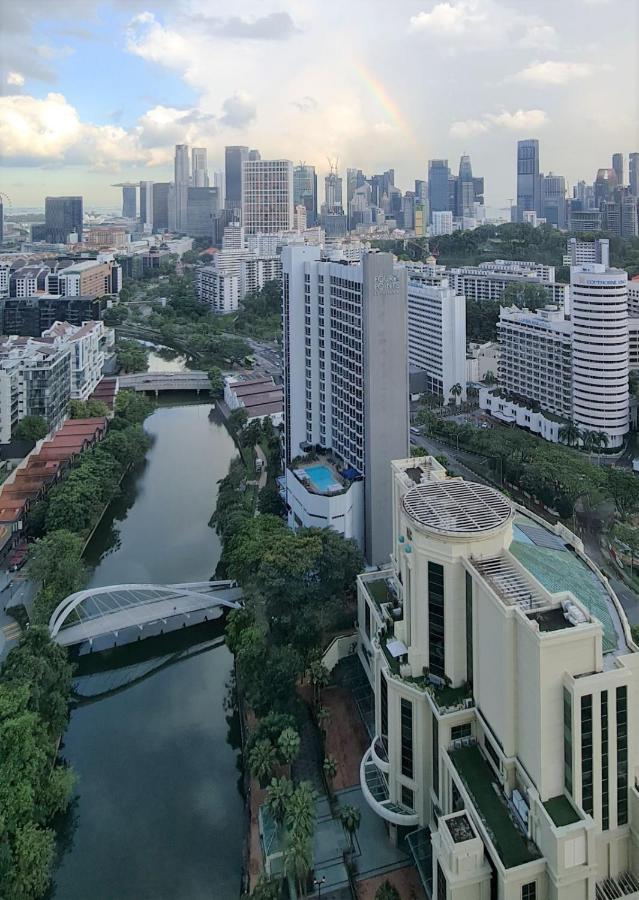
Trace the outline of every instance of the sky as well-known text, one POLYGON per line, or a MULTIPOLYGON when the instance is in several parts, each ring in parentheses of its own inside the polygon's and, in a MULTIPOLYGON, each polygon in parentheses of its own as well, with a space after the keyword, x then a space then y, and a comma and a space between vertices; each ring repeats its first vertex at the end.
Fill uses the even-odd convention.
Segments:
POLYGON ((315 165, 321 178, 335 158, 343 175, 347 167, 362 168, 367 175, 394 167, 399 188, 412 189, 415 178, 426 178, 428 158, 446 158, 456 172, 461 153, 471 153, 474 175, 485 175, 488 206, 503 207, 514 194, 516 140, 538 137, 542 170, 566 175, 570 186, 580 179, 592 182, 598 167, 609 166, 612 152, 639 151, 639 0, 277 0, 243 0, 242 4, 209 0, 0 0, 0 189, 16 207, 41 207, 45 194, 83 194, 86 208, 119 205, 120 193, 114 182, 171 179, 175 142, 208 147, 210 172, 223 168, 224 145, 243 144, 260 149, 263 158, 286 158, 315 165))

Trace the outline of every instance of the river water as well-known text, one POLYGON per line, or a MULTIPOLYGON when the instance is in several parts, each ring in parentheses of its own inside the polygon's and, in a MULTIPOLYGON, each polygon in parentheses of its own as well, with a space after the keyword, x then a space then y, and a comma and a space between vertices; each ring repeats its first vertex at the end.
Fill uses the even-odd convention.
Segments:
MULTIPOLYGON (((239 896, 242 860, 243 804, 239 791, 237 720, 227 705, 233 660, 223 641, 223 620, 81 659, 77 688, 87 700, 74 708, 61 752, 79 776, 75 800, 62 825, 59 861, 52 894, 57 900, 175 900, 234 900, 239 896)), ((155 440, 144 465, 125 479, 121 496, 110 508, 87 550, 92 585, 133 582, 173 582, 207 580, 213 573, 221 551, 218 538, 208 524, 217 496, 217 481, 225 475, 236 450, 221 420, 209 417, 210 404, 159 407, 144 425, 155 440)))

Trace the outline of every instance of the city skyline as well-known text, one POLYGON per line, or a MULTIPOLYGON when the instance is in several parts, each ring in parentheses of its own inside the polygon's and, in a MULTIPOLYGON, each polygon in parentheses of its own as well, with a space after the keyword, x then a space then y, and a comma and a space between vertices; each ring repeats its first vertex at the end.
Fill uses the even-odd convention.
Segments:
POLYGON ((25 8, 14 2, 4 3, 0 143, 2 189, 16 206, 42 206, 45 194, 83 194, 87 207, 119 205, 118 181, 170 181, 175 143, 206 148, 210 173, 223 168, 225 144, 258 147, 266 159, 285 158, 315 166, 321 181, 329 169, 328 158, 339 157, 340 173, 352 166, 371 172, 395 168, 397 185, 410 190, 415 178, 425 179, 429 159, 447 158, 453 170, 462 154, 470 153, 474 169, 485 176, 487 206, 504 208, 517 189, 513 152, 517 139, 539 139, 541 169, 564 174, 570 186, 580 179, 593 180, 598 168, 610 165, 611 153, 636 150, 636 95, 632 49, 638 11, 632 0, 614 3, 615 21, 627 26, 605 34, 613 3, 602 0, 569 0, 565 3, 489 0, 410 0, 400 7, 379 3, 340 5, 338 30, 329 4, 246 4, 240 16, 228 15, 226 7, 201 0, 90 2, 32 2, 25 8), (108 54, 109 65, 94 66, 101 52, 108 54), (597 34, 598 54, 587 52, 597 34))

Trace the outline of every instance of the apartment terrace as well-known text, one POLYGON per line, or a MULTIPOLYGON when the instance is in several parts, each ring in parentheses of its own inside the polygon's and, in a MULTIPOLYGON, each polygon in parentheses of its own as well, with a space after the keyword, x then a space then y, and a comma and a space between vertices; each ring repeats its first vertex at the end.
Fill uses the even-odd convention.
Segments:
POLYGON ((496 777, 490 765, 484 757, 478 745, 449 750, 448 755, 467 792, 482 823, 505 868, 511 868, 528 863, 540 858, 541 854, 533 842, 529 840, 517 825, 496 777))

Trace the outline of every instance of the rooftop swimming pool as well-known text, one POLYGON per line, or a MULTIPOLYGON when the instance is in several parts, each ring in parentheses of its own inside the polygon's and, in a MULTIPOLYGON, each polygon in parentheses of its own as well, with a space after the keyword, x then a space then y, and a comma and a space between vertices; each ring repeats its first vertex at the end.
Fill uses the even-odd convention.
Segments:
POLYGON ((308 477, 314 489, 320 492, 326 492, 341 488, 341 484, 335 477, 330 467, 324 464, 318 464, 310 466, 305 466, 304 471, 308 477))

